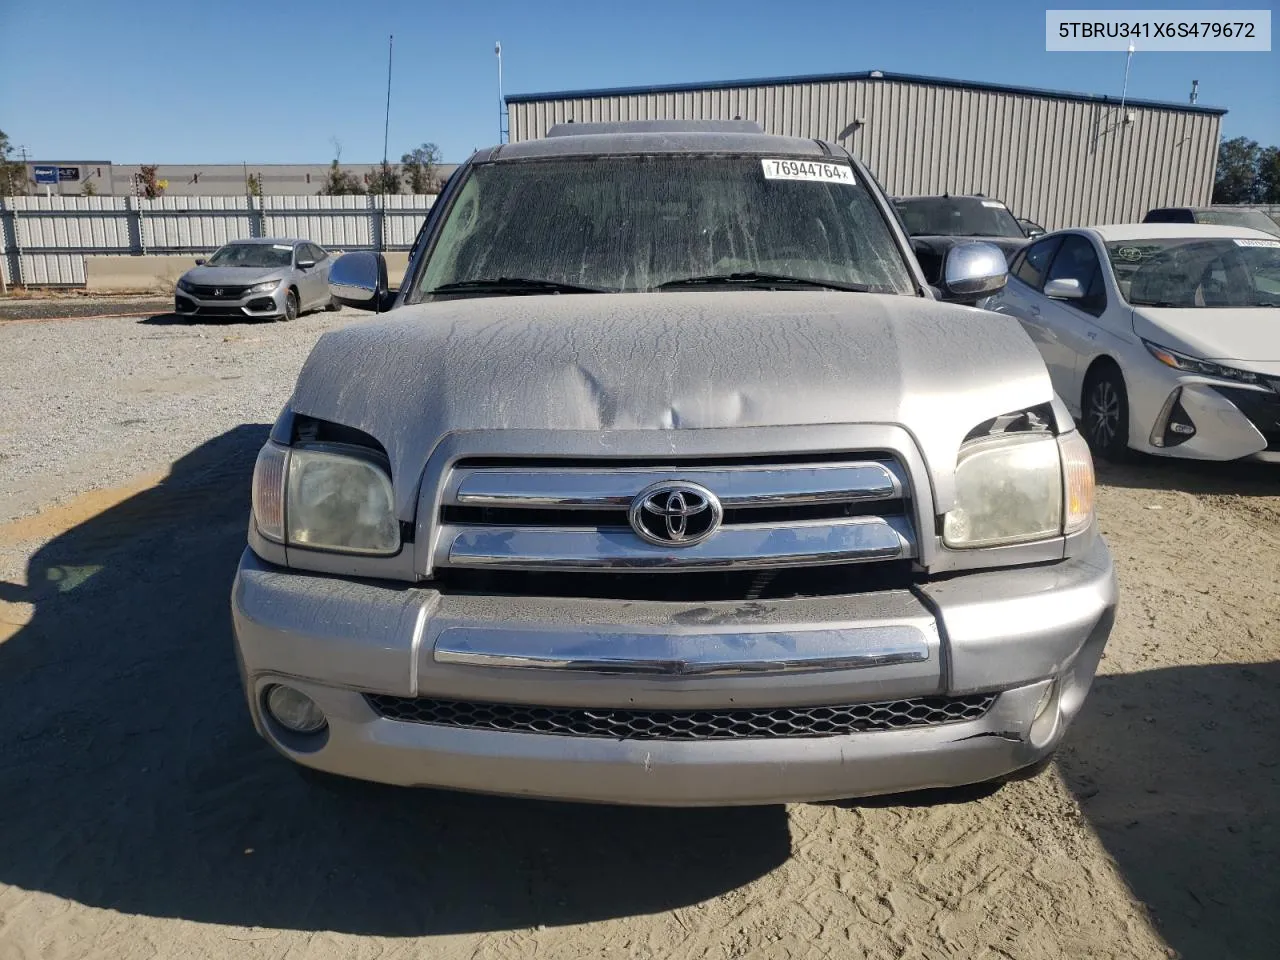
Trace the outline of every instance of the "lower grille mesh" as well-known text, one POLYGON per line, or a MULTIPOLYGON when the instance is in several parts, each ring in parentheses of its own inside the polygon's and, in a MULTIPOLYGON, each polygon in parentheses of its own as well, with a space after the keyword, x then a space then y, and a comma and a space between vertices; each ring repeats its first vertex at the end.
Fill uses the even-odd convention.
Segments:
POLYGON ((368 694, 367 701, 383 718, 457 728, 617 739, 660 740, 723 740, 819 737, 943 724, 978 719, 987 713, 998 694, 979 694, 953 698, 933 697, 833 706, 809 706, 745 709, 660 711, 617 708, 582 708, 472 702, 368 694))

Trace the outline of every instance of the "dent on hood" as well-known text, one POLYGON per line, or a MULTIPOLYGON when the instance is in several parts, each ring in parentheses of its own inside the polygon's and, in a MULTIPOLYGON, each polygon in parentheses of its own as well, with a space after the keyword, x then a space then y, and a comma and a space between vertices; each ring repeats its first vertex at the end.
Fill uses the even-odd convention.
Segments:
POLYGON ((901 424, 915 436, 931 469, 940 503, 948 503, 955 453, 966 432, 983 419, 1048 401, 1053 395, 1039 354, 1014 320, 991 313, 905 296, 758 291, 717 294, 707 292, 479 298, 400 308, 386 319, 352 326, 323 336, 304 365, 294 395, 294 411, 359 428, 379 439, 389 454, 401 517, 411 517, 418 479, 431 450, 450 432, 528 429, 558 431, 696 430, 741 427, 857 423, 901 424))

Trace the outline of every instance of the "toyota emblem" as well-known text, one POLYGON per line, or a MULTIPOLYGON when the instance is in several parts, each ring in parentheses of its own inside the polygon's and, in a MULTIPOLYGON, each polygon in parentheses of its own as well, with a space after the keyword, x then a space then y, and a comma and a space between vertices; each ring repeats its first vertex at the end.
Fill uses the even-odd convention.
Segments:
POLYGON ((719 528, 723 515, 722 506, 718 498, 706 488, 694 483, 674 481, 657 483, 647 487, 633 498, 629 511, 629 522, 636 534, 649 543, 666 547, 690 547, 707 540, 719 528))

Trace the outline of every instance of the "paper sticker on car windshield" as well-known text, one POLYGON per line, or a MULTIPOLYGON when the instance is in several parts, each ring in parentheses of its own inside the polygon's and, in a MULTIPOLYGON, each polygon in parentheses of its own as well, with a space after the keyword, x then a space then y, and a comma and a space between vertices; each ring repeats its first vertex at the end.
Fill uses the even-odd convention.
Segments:
POLYGON ((1280 240, 1252 239, 1237 238, 1233 240, 1237 246, 1244 247, 1280 248, 1280 240))
POLYGON ((291 245, 273 244, 273 248, 278 250, 287 251, 291 251, 292 249, 291 245))
POLYGON ((1123 260, 1131 262, 1136 262, 1141 260, 1143 256, 1143 251, 1137 247, 1122 247, 1117 251, 1117 255, 1123 260))
POLYGON ((981 204, 985 207, 1004 209, 1005 205, 1001 202, 992 200, 983 200, 981 204))
POLYGON ((761 160, 765 179, 829 182, 852 184, 856 183, 852 168, 844 164, 814 161, 766 158, 761 160))

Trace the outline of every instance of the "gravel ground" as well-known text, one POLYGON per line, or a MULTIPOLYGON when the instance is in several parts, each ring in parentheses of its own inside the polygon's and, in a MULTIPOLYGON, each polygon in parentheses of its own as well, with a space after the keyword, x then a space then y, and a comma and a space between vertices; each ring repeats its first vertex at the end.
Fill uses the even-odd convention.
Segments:
POLYGON ((245 716, 230 645, 226 589, 244 539, 249 469, 315 336, 360 314, 309 315, 290 325, 178 325, 169 318, 0 324, 0 911, 0 960, 47 958, 527 958, 838 958, 1273 957, 1280 932, 1280 594, 1280 484, 1273 470, 1151 462, 1100 471, 1100 516, 1121 573, 1122 609, 1094 692, 1055 767, 994 793, 978 790, 850 803, 723 810, 627 810, 307 781, 254 736, 245 716))

